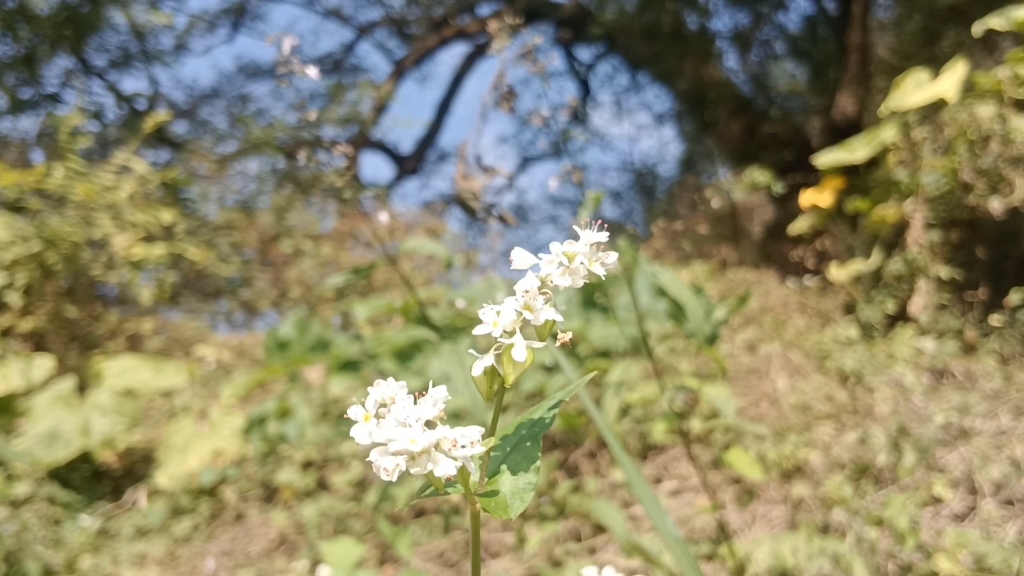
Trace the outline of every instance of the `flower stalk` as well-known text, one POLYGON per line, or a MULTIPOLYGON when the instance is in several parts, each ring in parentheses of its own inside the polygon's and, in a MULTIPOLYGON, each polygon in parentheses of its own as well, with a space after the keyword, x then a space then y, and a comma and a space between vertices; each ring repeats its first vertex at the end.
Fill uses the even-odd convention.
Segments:
MULTIPOLYGON (((425 476, 439 495, 446 492, 445 482, 456 478, 461 486, 469 509, 471 541, 471 575, 480 576, 482 568, 481 521, 482 505, 475 495, 473 474, 479 474, 476 490, 482 490, 488 482, 488 465, 506 394, 534 361, 534 350, 545 347, 563 317, 554 304, 554 293, 569 288, 578 288, 589 282, 592 274, 603 279, 618 258, 618 253, 602 250, 610 235, 599 221, 573 227, 580 239, 549 243, 550 253, 535 255, 517 246, 510 254, 511 269, 526 271, 514 287, 515 295, 507 297, 499 304, 487 303, 477 311, 480 322, 471 332, 477 336, 488 336, 493 339, 490 347, 484 354, 469 350, 476 358, 470 369, 471 377, 484 400, 494 404, 487 429, 480 426, 451 427, 443 423, 446 402, 451 398, 445 386, 429 385, 426 392, 410 395, 407 383, 390 378, 374 381, 365 399, 351 406, 345 415, 354 422, 349 434, 358 444, 370 448, 367 460, 381 480, 394 482, 403 474, 425 476)), ((571 340, 571 333, 558 330, 556 346, 564 346, 571 340)))

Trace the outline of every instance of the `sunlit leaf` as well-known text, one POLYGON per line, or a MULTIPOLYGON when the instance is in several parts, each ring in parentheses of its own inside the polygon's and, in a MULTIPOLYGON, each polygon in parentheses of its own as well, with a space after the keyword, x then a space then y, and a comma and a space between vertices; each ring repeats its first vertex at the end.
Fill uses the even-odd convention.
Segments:
POLYGON ((11 451, 16 462, 36 468, 48 470, 68 462, 88 450, 88 439, 84 433, 83 407, 78 378, 75 374, 65 374, 53 380, 45 387, 25 398, 25 418, 22 426, 11 442, 11 451))
POLYGON ((1024 32, 1024 4, 1013 4, 997 10, 974 22, 971 27, 971 33, 974 38, 981 38, 987 31, 1008 32, 1024 32))
POLYGON ((735 445, 726 450, 721 456, 723 463, 730 469, 749 481, 755 482, 759 482, 765 479, 765 473, 759 461, 742 446, 735 445))
POLYGON ((227 465, 244 455, 247 449, 243 434, 246 420, 242 412, 215 406, 199 414, 184 414, 171 423, 165 432, 163 440, 156 452, 156 466, 152 476, 155 487, 164 490, 182 489, 197 484, 202 473, 208 469, 227 465))
POLYGON ((876 156, 898 141, 902 133, 900 122, 893 120, 886 120, 851 137, 837 144, 819 151, 810 157, 811 163, 819 170, 830 170, 847 166, 853 166, 863 164, 876 156))
POLYGON ((57 359, 53 354, 41 353, 12 355, 0 360, 0 396, 24 393, 33 390, 54 376, 57 370, 57 359))
POLYGON ((323 562, 332 568, 335 574, 351 574, 366 555, 367 545, 359 539, 346 535, 341 535, 330 539, 318 541, 317 548, 323 562))
POLYGON ((825 270, 825 276, 831 283, 839 285, 846 285, 860 277, 878 270, 885 261, 886 252, 881 246, 877 245, 873 248, 870 258, 856 257, 844 262, 834 261, 830 262, 825 270))
POLYGON ((803 236, 817 232, 825 228, 829 221, 830 217, 830 212, 823 210, 817 209, 811 211, 802 213, 787 226, 786 234, 791 237, 796 237, 803 236))
POLYGON ((879 117, 885 117, 892 113, 912 111, 942 100, 950 104, 956 103, 961 98, 963 89, 971 69, 971 63, 966 57, 959 55, 949 61, 940 71, 938 76, 933 77, 931 70, 925 67, 916 67, 909 69, 894 80, 889 93, 878 110, 879 117))
POLYGON ((806 212, 815 208, 830 210, 835 207, 842 192, 847 188, 848 180, 844 175, 831 174, 826 176, 815 186, 803 188, 800 192, 798 198, 798 204, 801 210, 806 212))
POLYGON ((95 375, 94 385, 117 391, 132 391, 140 393, 157 393, 175 390, 186 387, 190 380, 190 367, 185 361, 153 355, 134 353, 119 353, 95 357, 91 362, 95 375))

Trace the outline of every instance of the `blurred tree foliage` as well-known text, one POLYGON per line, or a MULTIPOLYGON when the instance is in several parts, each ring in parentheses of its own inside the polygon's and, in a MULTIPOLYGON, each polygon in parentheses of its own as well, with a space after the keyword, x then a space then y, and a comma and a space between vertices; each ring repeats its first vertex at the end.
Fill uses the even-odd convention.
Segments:
MULTIPOLYGON (((810 157, 813 164, 827 173, 818 185, 802 190, 800 205, 805 212, 789 225, 792 235, 819 235, 816 243, 840 258, 822 267, 831 282, 849 287, 857 303, 857 315, 874 330, 884 329, 897 320, 908 319, 934 330, 959 330, 963 318, 999 329, 1013 322, 1014 313, 1021 305, 1017 286, 1024 284, 1024 243, 1022 151, 1024 124, 1020 103, 1024 90, 1024 53, 1019 46, 1009 51, 1001 63, 972 71, 972 61, 961 54, 946 62, 937 73, 928 66, 915 66, 896 78, 878 110, 879 124, 810 157), (850 179, 837 173, 846 170, 850 179)), ((1014 5, 978 20, 970 30, 978 38, 993 30, 1006 32, 1021 30, 1024 19, 1020 5, 1014 5)))

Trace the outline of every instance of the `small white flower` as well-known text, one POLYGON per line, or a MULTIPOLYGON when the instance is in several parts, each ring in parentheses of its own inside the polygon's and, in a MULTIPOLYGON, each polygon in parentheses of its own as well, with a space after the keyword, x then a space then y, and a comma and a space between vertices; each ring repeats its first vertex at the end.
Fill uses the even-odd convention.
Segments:
POLYGON ((384 446, 378 446, 371 451, 367 461, 371 462, 372 470, 383 480, 392 482, 396 481, 403 471, 405 471, 407 466, 407 458, 404 456, 394 455, 384 446))
POLYGON ((423 411, 425 417, 424 420, 435 420, 443 413, 446 403, 451 397, 445 385, 433 386, 432 380, 428 385, 428 391, 418 400, 417 404, 423 411))
POLYGON ((455 458, 468 458, 472 456, 476 456, 484 453, 483 442, 483 426, 455 426, 457 427, 445 429, 442 442, 445 446, 444 450, 455 458))
POLYGON ((493 337, 499 337, 515 323, 517 315, 514 305, 506 300, 500 305, 488 304, 482 307, 478 312, 481 323, 472 330, 473 335, 482 335, 489 334, 493 337))
POLYGON ((527 357, 528 348, 540 348, 544 346, 544 343, 530 340, 525 340, 518 327, 511 338, 498 338, 498 342, 511 345, 512 349, 511 356, 517 362, 521 363, 526 361, 527 357))
POLYGON ((488 366, 495 366, 495 355, 501 348, 496 346, 484 354, 480 354, 472 350, 469 350, 470 353, 477 356, 477 360, 473 362, 471 369, 471 376, 476 377, 482 375, 488 366))
POLYGON ((429 472, 440 478, 449 478, 453 477, 457 474, 459 466, 459 462, 447 456, 439 451, 431 449, 409 458, 407 465, 409 473, 415 475, 424 475, 429 472))
POLYGON ((321 563, 317 565, 314 572, 314 576, 334 576, 334 570, 329 565, 321 563))
POLYGON ((606 225, 602 225, 602 222, 599 220, 592 223, 588 222, 584 222, 582 228, 574 225, 573 227, 579 236, 581 243, 589 245, 604 243, 608 242, 609 236, 606 225))
POLYGON ((395 403, 397 399, 408 394, 408 384, 404 381, 396 381, 393 377, 389 377, 385 380, 377 379, 368 390, 370 397, 375 399, 381 404, 390 404, 395 403))
POLYGON ((528 271, 524 277, 515 284, 514 290, 517 295, 537 291, 541 288, 542 284, 539 278, 532 271, 528 271))
POLYGON ((518 306, 524 318, 534 325, 539 326, 549 321, 555 321, 560 322, 564 320, 562 316, 546 297, 538 292, 533 291, 521 294, 518 298, 518 306))
POLYGON ((363 405, 357 404, 352 406, 347 410, 346 415, 355 423, 350 431, 350 435, 359 445, 368 445, 373 442, 372 438, 373 432, 378 428, 378 422, 375 416, 378 406, 378 402, 370 396, 363 405))
POLYGON ((526 270, 540 263, 540 260, 533 254, 520 247, 514 247, 510 254, 511 270, 526 270))

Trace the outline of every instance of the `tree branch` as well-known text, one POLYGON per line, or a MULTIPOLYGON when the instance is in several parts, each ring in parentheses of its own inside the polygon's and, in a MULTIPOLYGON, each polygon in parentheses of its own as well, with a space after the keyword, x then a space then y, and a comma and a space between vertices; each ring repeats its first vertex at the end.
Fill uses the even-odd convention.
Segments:
POLYGON ((490 38, 473 47, 454 74, 445 93, 436 110, 430 125, 418 142, 414 150, 404 158, 399 166, 399 179, 417 172, 421 167, 429 149, 433 144, 441 129, 453 102, 461 86, 468 74, 480 59, 486 54, 490 44, 490 38))
POLYGON ((832 137, 837 141, 856 133, 862 128, 862 118, 868 91, 869 73, 868 67, 870 0, 844 0, 840 21, 845 23, 845 31, 843 39, 842 66, 839 80, 833 99, 829 117, 835 133, 832 137))

